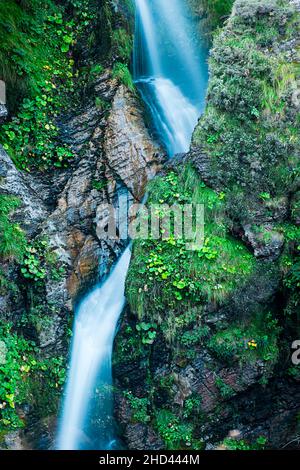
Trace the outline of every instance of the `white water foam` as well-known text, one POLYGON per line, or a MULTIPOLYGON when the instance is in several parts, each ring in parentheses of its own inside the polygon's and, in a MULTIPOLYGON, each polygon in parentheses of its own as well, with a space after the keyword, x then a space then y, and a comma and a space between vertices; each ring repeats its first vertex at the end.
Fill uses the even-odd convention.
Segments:
MULTIPOLYGON (((92 446, 94 436, 89 436, 89 427, 87 421, 89 414, 89 400, 94 395, 95 383, 106 386, 112 384, 111 371, 111 362, 113 341, 117 323, 125 303, 125 281, 130 259, 130 248, 127 248, 108 278, 102 285, 97 287, 83 299, 77 311, 74 326, 74 334, 71 355, 71 361, 66 390, 64 407, 61 425, 58 438, 58 448, 65 450, 74 450, 92 446)), ((99 437, 102 448, 107 449, 112 446, 113 436, 113 430, 109 425, 107 429, 107 424, 110 420, 108 415, 108 419, 103 419, 105 426, 104 435, 99 437)), ((108 388, 108 396, 105 396, 105 409, 101 411, 110 415, 112 408, 112 395, 108 388)))

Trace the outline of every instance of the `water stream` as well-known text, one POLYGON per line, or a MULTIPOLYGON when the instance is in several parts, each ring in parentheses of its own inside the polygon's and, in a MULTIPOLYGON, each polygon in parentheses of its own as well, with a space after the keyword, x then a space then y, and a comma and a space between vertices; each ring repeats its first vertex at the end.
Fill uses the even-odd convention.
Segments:
MULTIPOLYGON (((206 62, 207 52, 198 39, 198 32, 186 5, 186 0, 136 0, 136 25, 133 70, 134 79, 152 118, 153 128, 170 156, 188 150, 192 133, 204 106, 208 75, 206 62)), ((81 302, 75 312, 74 332, 71 350, 70 365, 56 447, 63 450, 95 449, 100 450, 119 448, 121 443, 117 440, 113 417, 112 368, 111 363, 113 343, 117 323, 125 304, 125 281, 130 260, 130 248, 127 248, 106 280, 94 288, 81 302)))
POLYGON ((202 45, 196 23, 192 19, 186 0, 136 0, 136 23, 134 57, 134 76, 135 82, 150 112, 158 138, 164 145, 170 157, 177 153, 188 151, 192 133, 205 104, 205 97, 208 78, 207 59, 207 49, 202 45))

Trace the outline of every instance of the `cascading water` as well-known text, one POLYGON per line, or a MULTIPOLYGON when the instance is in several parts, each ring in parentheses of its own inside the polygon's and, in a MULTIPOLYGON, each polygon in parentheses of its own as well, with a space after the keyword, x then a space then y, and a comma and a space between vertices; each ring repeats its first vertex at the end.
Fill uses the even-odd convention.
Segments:
POLYGON ((207 56, 207 51, 200 41, 199 34, 193 21, 186 0, 136 0, 136 24, 134 58, 134 76, 135 82, 151 114, 155 129, 161 142, 166 146, 169 156, 188 151, 192 133, 199 117, 204 108, 207 83, 208 79, 207 56))
MULTIPOLYGON (((192 132, 204 107, 207 79, 206 51, 196 40, 198 34, 186 6, 186 0, 136 0, 136 23, 134 61, 134 78, 138 88, 152 116, 153 126, 170 156, 188 150, 192 132)), ((70 366, 57 442, 58 449, 65 450, 89 449, 102 450, 116 448, 120 445, 116 436, 113 419, 113 402, 111 364, 113 342, 117 323, 125 303, 125 281, 130 259, 130 248, 128 247, 105 282, 95 287, 83 300, 75 312, 74 333, 72 345, 70 366)))
POLYGON ((72 346, 70 370, 66 390, 63 416, 58 438, 58 448, 65 450, 88 449, 110 449, 116 444, 112 417, 111 364, 112 346, 117 323, 125 303, 125 281, 130 259, 130 247, 128 247, 123 254, 108 278, 101 286, 97 286, 92 292, 87 295, 81 303, 76 313, 74 328, 74 338, 72 346), (93 427, 96 431, 93 436, 93 427))

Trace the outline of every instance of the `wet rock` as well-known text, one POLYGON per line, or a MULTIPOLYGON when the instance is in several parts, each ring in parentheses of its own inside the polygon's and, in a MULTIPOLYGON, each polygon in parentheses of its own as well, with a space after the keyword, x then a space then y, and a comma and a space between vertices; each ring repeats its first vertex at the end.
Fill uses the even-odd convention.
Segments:
POLYGON ((154 144, 153 140, 143 122, 143 116, 142 111, 138 105, 137 98, 122 85, 118 90, 113 100, 112 107, 105 134, 104 149, 106 161, 108 166, 115 175, 121 180, 137 200, 141 199, 144 193, 143 190, 147 181, 153 177, 159 169, 161 164, 161 150, 159 146, 154 144))
POLYGON ((30 177, 19 171, 18 171, 10 158, 0 145, 0 190, 1 194, 5 194, 13 196, 20 200, 20 207, 15 210, 14 218, 26 232, 30 237, 37 233, 39 223, 47 218, 48 210, 40 196, 31 186, 30 181, 30 177))
POLYGON ((152 450, 159 450, 164 448, 162 440, 156 434, 151 427, 141 424, 131 424, 127 427, 125 436, 126 442, 130 442, 129 450, 145 450, 143 449, 152 450))
POLYGON ((244 225, 244 236, 245 240, 249 243, 254 251, 254 255, 258 258, 266 258, 270 260, 274 260, 278 258, 282 251, 284 243, 284 235, 274 230, 272 226, 268 225, 264 225, 257 228, 257 232, 253 227, 249 225, 244 225))
POLYGON ((4 122, 6 119, 8 115, 8 113, 7 109, 5 105, 0 103, 0 124, 4 122))

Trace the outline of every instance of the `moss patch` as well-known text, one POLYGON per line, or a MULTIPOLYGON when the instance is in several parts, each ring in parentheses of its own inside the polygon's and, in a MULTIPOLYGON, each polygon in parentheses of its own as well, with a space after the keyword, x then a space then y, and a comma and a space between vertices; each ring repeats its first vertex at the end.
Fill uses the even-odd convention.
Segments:
POLYGON ((200 249, 193 251, 188 249, 186 242, 183 238, 176 239, 172 236, 166 240, 149 240, 137 241, 134 245, 132 262, 127 281, 127 295, 132 311, 136 313, 140 320, 150 319, 159 323, 170 321, 165 315, 166 309, 172 312, 173 329, 176 330, 176 322, 173 317, 197 307, 200 315, 201 308, 206 302, 221 303, 239 286, 251 275, 255 266, 255 259, 243 244, 231 236, 224 211, 226 195, 222 193, 217 193, 207 187, 201 182, 192 168, 186 167, 180 175, 173 172, 164 177, 155 179, 149 186, 149 195, 148 204, 172 204, 177 203, 181 205, 185 203, 203 204, 205 213, 205 232, 204 245, 200 249))
POLYGON ((27 340, 22 336, 13 331, 12 325, 0 323, 0 427, 0 431, 7 431, 25 426, 23 409, 21 408, 25 405, 30 405, 35 406, 42 416, 46 416, 55 411, 65 378, 64 365, 64 359, 61 357, 53 357, 49 359, 39 359, 38 354, 38 350, 33 342, 27 340))

